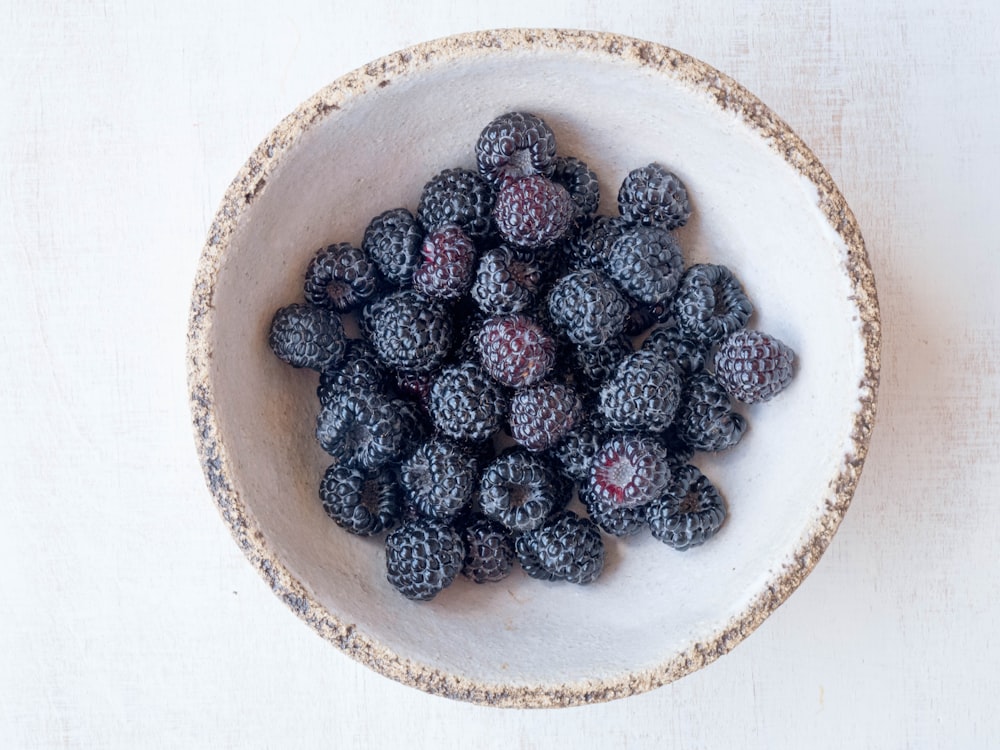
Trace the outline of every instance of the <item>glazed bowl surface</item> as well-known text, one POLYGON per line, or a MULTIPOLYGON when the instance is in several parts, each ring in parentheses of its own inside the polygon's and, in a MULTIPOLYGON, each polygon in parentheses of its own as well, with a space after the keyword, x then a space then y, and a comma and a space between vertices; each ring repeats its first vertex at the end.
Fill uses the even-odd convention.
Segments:
POLYGON ((825 551, 851 501, 870 441, 879 371, 879 317, 874 281, 857 222, 829 175, 806 145, 757 98, 722 72, 668 47, 616 35, 565 30, 501 30, 449 37, 388 55, 331 83, 282 121, 255 150, 224 196, 200 259, 190 314, 188 373, 197 445, 212 496, 239 547, 279 598, 332 645, 382 674, 431 693, 496 706, 562 706, 618 698, 655 688, 704 666, 736 646, 794 591, 825 551), (443 168, 475 166, 473 147, 485 123, 512 109, 535 112, 553 126, 560 152, 586 160, 602 182, 602 213, 616 212, 617 187, 630 169, 656 161, 675 171, 687 184, 694 214, 677 233, 687 261, 721 263, 735 270, 756 307, 750 325, 778 336, 798 353, 793 386, 770 402, 745 408, 751 427, 736 449, 696 460, 728 500, 729 518, 719 535, 704 546, 678 553, 649 536, 609 541, 606 571, 589 587, 541 583, 518 571, 499 584, 477 585, 461 579, 429 603, 409 602, 387 584, 380 541, 350 536, 326 518, 316 491, 329 459, 315 441, 317 375, 282 364, 268 349, 267 332, 275 309, 301 299, 303 271, 316 249, 338 241, 358 245, 371 217, 400 205, 415 210, 423 183, 443 168))

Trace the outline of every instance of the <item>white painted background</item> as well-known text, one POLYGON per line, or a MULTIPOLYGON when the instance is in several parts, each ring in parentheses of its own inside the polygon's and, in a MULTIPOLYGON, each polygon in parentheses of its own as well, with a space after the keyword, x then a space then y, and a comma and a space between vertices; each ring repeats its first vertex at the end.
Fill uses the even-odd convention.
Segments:
POLYGON ((1000 438, 997 433, 1000 308, 1000 6, 995 2, 720 2, 572 2, 284 2, 266 5, 178 0, 166 3, 0 1, 0 713, 0 747, 389 747, 981 748, 1000 744, 997 557, 1000 552, 1000 438), (280 118, 331 79, 385 52, 450 33, 503 26, 561 26, 616 31, 675 46, 733 75, 785 118, 825 163, 859 218, 876 274, 885 330, 878 427, 856 499, 828 553, 802 587, 748 640, 712 666, 657 691, 609 704, 550 711, 493 710, 432 697, 382 678, 337 652, 296 619, 246 563, 213 506, 196 459, 187 411, 184 352, 190 285, 209 219, 243 160, 280 118))

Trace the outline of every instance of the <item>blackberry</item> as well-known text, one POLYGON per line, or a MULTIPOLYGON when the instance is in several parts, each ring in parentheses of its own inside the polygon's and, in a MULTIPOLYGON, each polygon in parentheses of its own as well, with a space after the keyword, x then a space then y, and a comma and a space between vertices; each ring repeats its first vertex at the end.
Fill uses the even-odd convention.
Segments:
POLYGON ((355 389, 385 390, 388 381, 386 371, 371 345, 360 339, 348 339, 344 356, 340 364, 320 371, 317 395, 322 406, 330 402, 340 393, 346 390, 355 389))
POLYGON ((582 405, 580 399, 572 387, 556 382, 549 381, 518 390, 511 399, 508 418, 511 436, 521 445, 534 453, 556 446, 581 417, 582 405))
POLYGON ((588 167, 586 163, 574 157, 557 157, 554 164, 554 169, 550 179, 566 188, 576 207, 575 216, 578 220, 597 211, 600 200, 599 182, 596 173, 588 167))
POLYGON ((418 207, 417 217, 426 231, 430 231, 443 224, 458 224, 469 237, 476 239, 489 236, 493 230, 492 214, 494 203, 494 192, 489 183, 473 171, 458 168, 445 170, 435 176, 424 186, 418 207))
POLYGON ((758 331, 745 329, 734 332, 720 343, 714 358, 715 377, 732 397, 749 404, 768 401, 787 387, 791 382, 793 375, 794 352, 785 344, 771 335, 758 331))
POLYGON ((557 579, 583 585, 591 583, 597 579, 603 570, 605 561, 605 547, 598 527, 590 518, 581 517, 569 510, 564 510, 547 520, 534 534, 534 551, 540 565, 557 579))
POLYGON ((487 320, 477 334, 477 346, 484 369, 495 379, 504 385, 514 388, 529 386, 541 381, 550 371, 556 359, 556 345, 554 339, 532 320, 524 315, 509 315, 495 317, 487 320))
POLYGON ((372 298, 378 289, 379 280, 376 266, 362 250, 347 243, 340 243, 330 245, 318 251, 308 265, 305 277, 304 292, 307 300, 316 306, 325 306, 340 312, 353 310, 372 298))
POLYGON ((347 465, 369 471, 400 460, 410 446, 410 439, 419 428, 409 404, 397 399, 390 399, 378 392, 361 389, 344 390, 321 408, 317 418, 316 438, 325 451, 347 465))
POLYGON ((620 430, 643 430, 653 432, 661 432, 671 425, 680 402, 682 385, 680 375, 667 357, 654 351, 641 350, 628 356, 620 362, 613 374, 599 390, 599 410, 612 428, 620 430))
POLYGON ((725 521, 727 514, 726 504, 717 489, 699 469, 692 465, 686 465, 677 471, 667 493, 647 508, 647 520, 653 536, 673 548, 683 550, 702 544, 717 533, 725 521))
POLYGON ((622 333, 628 310, 628 304, 622 294, 604 274, 594 269, 582 269, 563 276, 555 283, 548 296, 547 305, 549 314, 553 322, 575 344, 592 347, 599 346, 622 333))
POLYGON ((408 287, 412 282, 413 274, 420 260, 420 251, 423 240, 423 233, 417 221, 410 211, 405 208, 398 208, 383 212, 371 220, 364 233, 361 248, 370 257, 386 280, 397 287, 408 287))
POLYGON ((629 313, 625 325, 625 333, 629 336, 637 336, 672 317, 671 300, 666 300, 660 303, 650 304, 628 297, 629 306, 629 313))
POLYGON ((507 405, 507 399, 502 387, 493 381, 477 363, 466 362, 456 365, 444 367, 432 383, 429 406, 431 419, 443 435, 455 440, 475 442, 487 439, 500 427, 507 405))
POLYGON ((711 264, 697 264, 689 267, 683 276, 673 302, 673 312, 686 338, 705 343, 714 342, 745 326, 753 310, 752 305, 739 282, 726 266, 711 264))
POLYGON ((540 175, 532 175, 511 181, 498 191, 493 212, 493 217, 498 231, 505 240, 520 247, 535 248, 556 243, 566 234, 574 217, 575 205, 565 188, 540 175))
POLYGON ((692 376, 686 381, 682 396, 682 403, 676 416, 675 427, 678 437, 693 449, 699 451, 720 451, 730 448, 739 442, 748 426, 745 418, 733 409, 728 395, 723 386, 710 375, 703 372, 692 376))
POLYGON ((424 515, 449 520, 469 503, 477 487, 479 473, 476 458, 459 446, 444 440, 432 440, 421 444, 409 458, 400 466, 400 478, 408 503, 424 515))
POLYGON ((364 309, 363 316, 370 340, 379 358, 391 368, 416 372, 428 372, 436 368, 446 355, 451 344, 452 324, 446 309, 440 304, 413 290, 402 290, 387 295, 371 303, 364 309))
POLYGON ((493 315, 522 312, 533 306, 537 300, 544 273, 544 266, 537 261, 535 253, 506 246, 501 246, 483 253, 480 257, 471 293, 482 312, 493 315))
POLYGON ((460 530, 466 553, 461 573, 475 583, 497 582, 507 577, 513 569, 513 563, 516 558, 514 542, 508 531, 500 524, 477 512, 460 530))
POLYGON ((690 208, 687 191, 682 181, 673 173, 655 162, 644 167, 633 170, 626 176, 619 190, 618 199, 620 213, 627 221, 649 225, 660 225, 668 229, 672 229, 685 225, 690 215, 690 208))
POLYGON ((343 464, 335 463, 327 468, 319 488, 319 496, 325 512, 339 526, 352 533, 363 536, 370 536, 392 528, 400 518, 402 505, 398 483, 394 471, 384 468, 371 474, 343 464))
POLYGON ((602 345, 594 347, 573 346, 568 355, 574 377, 579 381, 581 386, 588 389, 597 389, 613 375, 618 365, 628 356, 634 352, 631 341, 624 333, 610 339, 602 345))
POLYGON ((476 260, 476 250, 472 241, 457 224, 441 224, 427 234, 422 245, 422 261, 414 272, 413 284, 416 289, 429 297, 447 300, 454 300, 464 295, 471 288, 476 260))
POLYGON ((445 522, 435 519, 417 517, 407 520, 387 536, 385 545, 387 581, 408 599, 423 601, 431 600, 442 590, 451 584, 462 569, 465 555, 464 545, 458 532, 445 522))
POLYGON ((616 434, 611 437, 594 457, 584 491, 592 502, 610 506, 632 507, 647 504, 658 497, 666 488, 670 479, 670 470, 665 448, 653 438, 634 434, 616 434))
POLYGON ((564 433, 563 439, 550 450, 549 454, 555 458, 563 475, 576 482, 585 483, 588 478, 592 462, 606 440, 606 435, 593 420, 585 411, 585 416, 564 433))
POLYGON ((607 273, 629 295, 638 301, 653 305, 669 301, 676 291, 684 270, 684 260, 679 245, 671 232, 661 227, 637 225, 624 230, 612 244, 604 261, 604 267, 607 273))
POLYGON ((418 373, 400 371, 396 372, 396 389, 400 395, 410 400, 426 411, 429 403, 430 388, 433 381, 433 373, 418 373))
POLYGON ((620 537, 634 536, 646 527, 646 513, 648 505, 629 506, 617 503, 598 500, 589 492, 585 490, 580 493, 580 498, 590 518, 603 531, 613 536, 620 537))
POLYGON ((669 358, 672 362, 683 375, 690 375, 702 370, 705 363, 706 353, 705 346, 698 342, 686 338, 675 317, 671 315, 662 323, 651 330, 642 344, 641 349, 655 351, 669 358))
POLYGON ((545 581, 554 581, 559 580, 559 576, 549 570, 542 565, 538 556, 537 545, 537 529, 520 534, 515 537, 515 552, 519 563, 526 574, 532 578, 545 581))
POLYGON ((626 221, 618 216, 607 216, 601 215, 593 218, 591 222, 582 228, 577 235, 571 238, 567 244, 567 253, 584 265, 592 267, 602 267, 614 242, 629 227, 626 221))
POLYGON ((539 117, 533 114, 521 112, 508 112, 494 119, 482 130, 476 145, 477 166, 481 175, 498 187, 511 180, 530 175, 539 174, 547 176, 552 174, 556 160, 556 144, 554 134, 549 126, 539 117))
POLYGON ((306 368, 321 370, 339 365, 345 353, 346 343, 341 318, 327 309, 305 304, 293 304, 281 308, 274 314, 269 328, 268 343, 271 350, 279 359, 296 368, 306 368))
POLYGON ((555 482, 553 469, 547 460, 520 447, 513 447, 504 451, 484 469, 480 482, 480 508, 486 516, 499 522, 512 532, 523 532, 539 527, 554 509, 563 505, 565 498, 557 494, 563 484, 555 482))

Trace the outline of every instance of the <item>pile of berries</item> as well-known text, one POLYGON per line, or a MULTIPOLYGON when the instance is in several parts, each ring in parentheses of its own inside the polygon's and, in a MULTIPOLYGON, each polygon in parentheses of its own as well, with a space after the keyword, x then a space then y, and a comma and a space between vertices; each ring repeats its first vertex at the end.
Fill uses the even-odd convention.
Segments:
POLYGON ((533 113, 503 114, 485 127, 475 147, 476 169, 448 168, 425 184, 416 212, 396 207, 371 219, 359 247, 343 242, 320 249, 305 270, 304 300, 277 310, 268 335, 272 351, 291 366, 319 370, 316 438, 333 460, 319 483, 319 500, 332 521, 353 534, 384 537, 387 580, 408 599, 429 600, 461 574, 477 583, 502 580, 518 565, 532 578, 588 584, 603 572, 606 539, 648 532, 673 549, 684 550, 712 538, 727 519, 727 504, 708 478, 690 461, 696 452, 729 450, 744 436, 748 422, 732 401, 752 404, 771 399, 792 381, 794 352, 773 336, 746 327, 753 308, 739 281, 725 265, 686 264, 674 230, 687 222, 691 211, 685 185, 657 162, 631 171, 619 186, 617 215, 600 215, 598 176, 579 158, 557 155, 554 131, 533 113), (361 338, 347 338, 344 317, 354 317, 361 338))

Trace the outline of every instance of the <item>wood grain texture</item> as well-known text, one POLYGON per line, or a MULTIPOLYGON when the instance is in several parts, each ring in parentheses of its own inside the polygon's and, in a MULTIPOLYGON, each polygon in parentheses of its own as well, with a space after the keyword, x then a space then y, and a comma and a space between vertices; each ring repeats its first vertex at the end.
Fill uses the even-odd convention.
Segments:
POLYGON ((179 2, 164 7, 120 2, 69 4, 15 0, 0 7, 0 149, 0 296, 6 303, 0 350, 0 569, 0 637, 0 745, 7 747, 435 747, 469 742, 496 747, 982 747, 1000 743, 997 664, 1000 450, 997 437, 1000 214, 997 210, 1000 12, 995 3, 775 2, 668 4, 639 0, 618 11, 598 2, 471 4, 439 0, 421 5, 290 2, 273 5, 179 2), (827 554, 801 588, 745 644, 707 668, 655 692, 608 704, 556 711, 498 711, 437 699, 381 678, 334 651, 276 601, 233 544, 204 487, 188 424, 183 356, 190 283, 210 216, 245 157, 277 121, 326 82, 376 56, 416 42, 461 31, 504 26, 584 27, 630 34, 679 48, 733 75, 788 121, 824 162, 859 218, 879 286, 884 344, 878 427, 854 503, 827 554))

